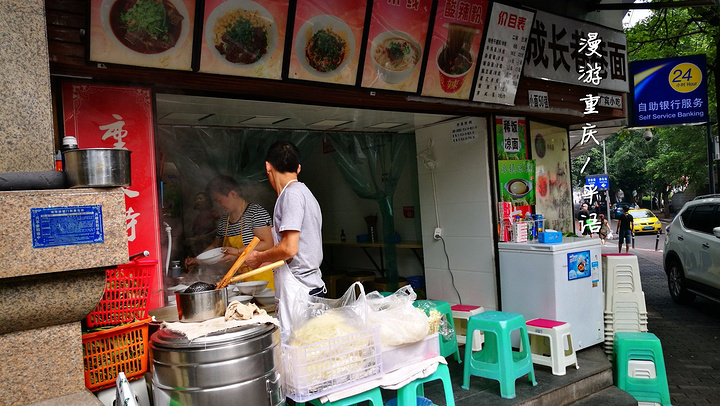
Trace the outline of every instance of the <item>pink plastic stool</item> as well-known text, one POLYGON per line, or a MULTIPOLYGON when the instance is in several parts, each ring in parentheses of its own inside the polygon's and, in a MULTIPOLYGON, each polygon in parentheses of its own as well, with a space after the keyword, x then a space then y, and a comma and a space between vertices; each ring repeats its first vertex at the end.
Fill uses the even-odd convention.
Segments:
POLYGON ((573 349, 570 324, 565 322, 538 318, 526 322, 533 364, 551 366, 553 375, 561 376, 566 374, 566 367, 574 364, 579 370, 576 354, 573 349))

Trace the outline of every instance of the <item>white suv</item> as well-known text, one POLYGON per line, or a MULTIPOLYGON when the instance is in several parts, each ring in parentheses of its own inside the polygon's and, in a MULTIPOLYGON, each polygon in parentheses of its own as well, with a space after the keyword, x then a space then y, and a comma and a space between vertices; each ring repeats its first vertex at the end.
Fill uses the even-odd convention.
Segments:
POLYGON ((667 229, 665 240, 664 261, 664 268, 668 278, 669 291, 674 301, 680 304, 690 304, 697 294, 720 302, 720 194, 700 196, 691 201, 686 203, 667 229))

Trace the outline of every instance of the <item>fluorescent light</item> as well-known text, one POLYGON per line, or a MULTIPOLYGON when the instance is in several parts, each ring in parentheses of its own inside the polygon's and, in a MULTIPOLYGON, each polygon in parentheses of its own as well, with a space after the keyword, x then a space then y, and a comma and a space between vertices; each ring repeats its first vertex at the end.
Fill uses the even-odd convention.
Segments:
POLYGON ((405 125, 406 123, 386 122, 382 122, 380 123, 374 124, 367 127, 366 128, 387 129, 388 129, 405 125))
POLYGON ((257 126, 270 125, 276 124, 289 119, 285 117, 271 116, 257 116, 244 120, 238 122, 245 125, 253 125, 257 126))
POLYGON ((308 125, 311 127, 317 127, 332 128, 337 127, 344 124, 350 123, 353 121, 339 120, 324 120, 308 125))

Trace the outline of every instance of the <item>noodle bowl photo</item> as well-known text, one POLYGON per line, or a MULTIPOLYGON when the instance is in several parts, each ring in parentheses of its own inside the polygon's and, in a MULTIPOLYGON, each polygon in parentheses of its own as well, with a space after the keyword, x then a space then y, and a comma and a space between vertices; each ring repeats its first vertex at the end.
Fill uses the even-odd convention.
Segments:
POLYGON ((229 1, 221 4, 210 13, 205 26, 205 40, 211 53, 219 60, 233 67, 252 67, 264 63, 273 53, 277 44, 277 30, 272 17, 268 11, 260 5, 251 1, 229 1))
POLYGON ((400 31, 388 31, 378 35, 372 42, 371 49, 371 53, 373 60, 373 64, 378 76, 385 82, 391 84, 396 84, 405 81, 413 72, 422 58, 422 49, 419 43, 407 33, 400 31))
POLYGON ((152 56, 162 56, 172 52, 184 42, 189 33, 189 19, 187 11, 181 0, 104 0, 101 6, 101 19, 104 28, 114 42, 131 51, 138 54, 152 56))
POLYGON ((355 49, 355 41, 352 32, 345 22, 333 15, 318 15, 308 20, 300 29, 295 40, 295 55, 303 68, 314 76, 325 77, 333 77, 339 74, 348 66, 354 55, 355 49))

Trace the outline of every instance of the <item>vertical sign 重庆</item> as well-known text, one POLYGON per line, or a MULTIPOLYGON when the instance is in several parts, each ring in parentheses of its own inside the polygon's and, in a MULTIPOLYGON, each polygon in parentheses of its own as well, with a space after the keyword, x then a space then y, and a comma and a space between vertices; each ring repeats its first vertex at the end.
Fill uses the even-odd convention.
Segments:
POLYGON ((439 0, 436 9, 432 38, 427 51, 427 60, 423 79, 422 96, 429 96, 467 100, 471 93, 473 74, 485 25, 489 2, 485 0, 439 0))
MULTIPOLYGON (((65 83, 62 90, 65 131, 64 135, 77 137, 79 148, 118 148, 131 150, 131 186, 124 188, 126 205, 125 217, 128 236, 128 244, 130 255, 146 250, 150 252, 149 258, 156 259, 161 264, 158 216, 158 205, 152 100, 151 89, 142 88, 89 84, 65 83)), ((151 284, 148 310, 162 306, 162 272, 158 264, 151 284)))
POLYGON ((488 25, 483 50, 479 62, 478 74, 472 101, 513 105, 520 78, 533 19, 534 13, 530 11, 508 6, 498 3, 494 3, 488 25))

